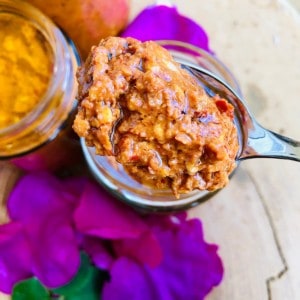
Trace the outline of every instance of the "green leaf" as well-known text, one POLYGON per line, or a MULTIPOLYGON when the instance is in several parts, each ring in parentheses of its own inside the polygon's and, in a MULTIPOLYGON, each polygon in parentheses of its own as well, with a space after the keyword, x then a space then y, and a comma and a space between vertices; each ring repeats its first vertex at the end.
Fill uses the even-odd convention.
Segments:
POLYGON ((65 297, 65 300, 83 300, 81 299, 88 300, 100 300, 101 289, 102 289, 103 284, 101 278, 103 276, 103 272, 100 271, 95 268, 92 269, 89 276, 92 280, 89 281, 87 285, 86 285, 79 291, 75 294, 70 294, 69 296, 65 297))
POLYGON ((87 274, 89 273, 89 270, 91 266, 89 258, 86 254, 82 253, 81 254, 81 264, 77 274, 76 275, 69 283, 59 288, 53 289, 52 292, 59 295, 66 295, 75 293, 79 291, 87 284, 88 278, 87 274))
POLYGON ((89 271, 88 277, 90 279, 86 285, 76 294, 71 295, 66 298, 66 300, 83 300, 81 299, 90 300, 99 300, 100 298, 101 290, 103 285, 104 279, 104 272, 94 267, 92 267, 89 271))
POLYGON ((14 286, 12 296, 12 300, 29 300, 27 299, 34 300, 46 300, 51 299, 49 291, 35 278, 32 278, 27 280, 19 282, 19 283, 14 286))
POLYGON ((107 273, 98 269, 94 266, 91 263, 88 256, 84 252, 81 255, 81 265, 77 274, 70 283, 62 287, 52 290, 53 294, 65 296, 64 297, 65 300, 82 300, 80 299, 89 300, 99 300, 102 287, 104 282, 107 278, 107 273))

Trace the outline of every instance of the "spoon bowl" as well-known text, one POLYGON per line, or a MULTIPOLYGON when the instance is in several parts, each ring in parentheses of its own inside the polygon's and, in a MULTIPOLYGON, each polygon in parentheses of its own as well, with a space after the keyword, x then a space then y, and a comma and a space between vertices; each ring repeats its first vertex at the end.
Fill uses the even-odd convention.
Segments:
POLYGON ((208 95, 213 96, 217 94, 221 97, 229 101, 235 108, 235 122, 238 130, 240 150, 235 160, 239 161, 252 158, 273 158, 293 160, 300 162, 300 142, 267 129, 260 125, 253 116, 240 96, 223 80, 216 75, 205 69, 195 65, 185 62, 182 62, 182 68, 186 69, 189 73, 195 77, 199 83, 205 90, 208 95))

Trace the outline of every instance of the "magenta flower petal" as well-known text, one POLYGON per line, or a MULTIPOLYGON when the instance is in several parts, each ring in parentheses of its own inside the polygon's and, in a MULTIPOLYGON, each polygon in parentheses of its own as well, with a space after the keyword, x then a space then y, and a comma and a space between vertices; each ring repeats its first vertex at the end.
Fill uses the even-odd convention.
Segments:
MULTIPOLYGON (((220 283, 223 275, 223 268, 221 260, 217 254, 217 246, 208 244, 204 241, 201 223, 196 219, 193 220, 182 222, 180 226, 175 226, 172 228, 167 228, 158 222, 152 226, 152 230, 157 237, 163 250, 163 261, 157 268, 151 268, 144 264, 140 264, 135 260, 128 258, 120 257, 113 265, 111 271, 111 281, 104 285, 103 300, 135 299, 139 299, 173 300, 201 300, 210 292, 212 288, 220 283)), ((167 217, 162 217, 164 223, 167 217)))
POLYGON ((68 219, 67 220, 63 214, 50 217, 36 223, 33 220, 27 228, 27 235, 29 239, 34 258, 33 265, 33 272, 44 285, 50 288, 55 288, 68 283, 77 273, 80 263, 80 255, 76 237, 68 219))
POLYGON ((71 215, 78 197, 74 193, 67 189, 68 185, 65 186, 63 182, 58 180, 56 177, 47 173, 33 173, 24 176, 19 180, 16 186, 11 193, 7 203, 9 215, 12 220, 18 220, 22 222, 30 221, 31 219, 42 218, 51 214, 56 214, 57 210, 61 214, 71 215))
POLYGON ((170 7, 161 5, 157 6, 151 6, 142 11, 128 26, 122 34, 125 37, 132 37, 142 41, 153 40, 174 40, 189 43, 210 52, 208 36, 203 28, 191 19, 180 14, 176 8, 177 7, 170 7))
POLYGON ((168 283, 171 293, 177 295, 172 299, 203 299, 210 292, 213 287, 219 285, 223 276, 223 267, 221 259, 217 254, 217 246, 205 242, 204 240, 201 222, 197 219, 192 219, 183 223, 176 229, 171 231, 167 231, 162 228, 157 227, 153 230, 157 235, 165 254, 164 260, 156 276, 156 280, 159 281, 159 278, 168 278, 168 283))
POLYGON ((126 239, 115 241, 113 241, 113 245, 115 253, 119 256, 123 256, 130 257, 134 259, 143 264, 143 263, 148 265, 151 267, 156 267, 161 263, 162 259, 162 250, 158 241, 155 235, 151 231, 147 231, 142 235, 138 238, 134 239, 126 239))
POLYGON ((16 222, 5 224, 0 226, 0 291, 10 294, 12 291, 13 287, 17 282, 31 277, 32 275, 31 269, 32 263, 32 257, 30 249, 22 229, 22 225, 16 222))
POLYGON ((139 215, 130 208, 122 203, 116 200, 111 196, 95 184, 88 183, 81 197, 79 206, 76 209, 74 215, 74 221, 77 229, 80 233, 102 238, 107 239, 135 238, 139 236, 148 229, 146 224, 142 220, 139 215))
POLYGON ((66 179, 62 181, 64 189, 64 193, 67 192, 67 194, 71 194, 74 196, 75 200, 75 204, 77 205, 79 201, 79 199, 85 187, 85 185, 90 181, 85 177, 71 177, 66 179))
POLYGON ((106 242, 98 238, 91 237, 87 236, 83 236, 81 244, 82 245, 82 249, 88 254, 92 261, 95 265, 96 266, 102 270, 109 270, 114 260, 113 256, 111 254, 108 250, 106 246, 106 242))
POLYGON ((36 173, 28 174, 21 178, 12 192, 8 200, 8 206, 10 219, 19 221, 22 225, 33 255, 32 268, 34 274, 42 283, 48 287, 57 287, 65 284, 70 281, 77 272, 80 262, 79 246, 76 239, 74 230, 72 226, 72 217, 75 206, 80 196, 80 192, 83 188, 79 188, 80 184, 84 185, 85 181, 78 179, 69 179, 66 181, 59 180, 50 173, 36 173))
POLYGON ((119 300, 123 299, 138 300, 172 300, 169 298, 162 298, 162 294, 157 294, 157 288, 155 285, 156 283, 151 281, 151 274, 149 274, 147 269, 145 269, 142 265, 131 259, 126 257, 120 257, 114 264, 112 268, 110 273, 111 281, 104 284, 102 295, 102 300, 119 300))

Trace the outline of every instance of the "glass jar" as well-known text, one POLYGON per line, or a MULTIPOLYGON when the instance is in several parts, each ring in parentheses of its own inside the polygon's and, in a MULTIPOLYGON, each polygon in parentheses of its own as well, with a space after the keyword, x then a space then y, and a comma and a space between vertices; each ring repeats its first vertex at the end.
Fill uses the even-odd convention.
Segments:
MULTIPOLYGON (((41 96, 36 105, 23 117, 17 122, 6 127, 0 129, 0 159, 5 160, 10 160, 20 167, 28 170, 55 169, 75 159, 80 152, 76 138, 72 136, 71 126, 72 118, 76 104, 75 100, 77 89, 75 74, 80 61, 79 56, 72 42, 45 16, 39 11, 24 1, 14 0, 0 0, 0 18, 10 18, 14 23, 14 20, 21 20, 26 22, 30 26, 36 29, 36 38, 41 40, 43 45, 52 57, 52 61, 50 79, 46 87, 46 91, 41 96)), ((8 99, 13 103, 14 99, 8 99)), ((13 44, 12 47, 18 47, 13 44)))
MULTIPOLYGON (((159 190, 143 185, 135 180, 126 173, 121 164, 117 163, 114 158, 96 155, 94 148, 86 146, 84 139, 80 139, 84 155, 88 165, 95 179, 110 192, 123 201, 138 209, 153 212, 167 212, 186 209, 205 201, 218 191, 212 192, 195 190, 187 194, 180 195, 180 199, 176 199, 171 190, 159 190)), ((212 55, 203 50, 188 44, 176 41, 158 41, 158 43, 169 50, 177 61, 184 64, 184 62, 197 65, 210 71, 226 81, 236 92, 240 93, 239 85, 231 73, 222 62, 212 55)))

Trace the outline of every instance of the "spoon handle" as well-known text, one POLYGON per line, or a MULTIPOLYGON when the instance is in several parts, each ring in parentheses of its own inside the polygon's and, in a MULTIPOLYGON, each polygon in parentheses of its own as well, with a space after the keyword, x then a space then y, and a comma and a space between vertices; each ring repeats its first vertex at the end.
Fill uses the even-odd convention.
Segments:
POLYGON ((251 158, 260 158, 258 157, 270 158, 287 159, 296 161, 300 162, 300 142, 274 132, 264 128, 255 122, 252 129, 249 132, 247 143, 239 157, 240 160, 251 158))

